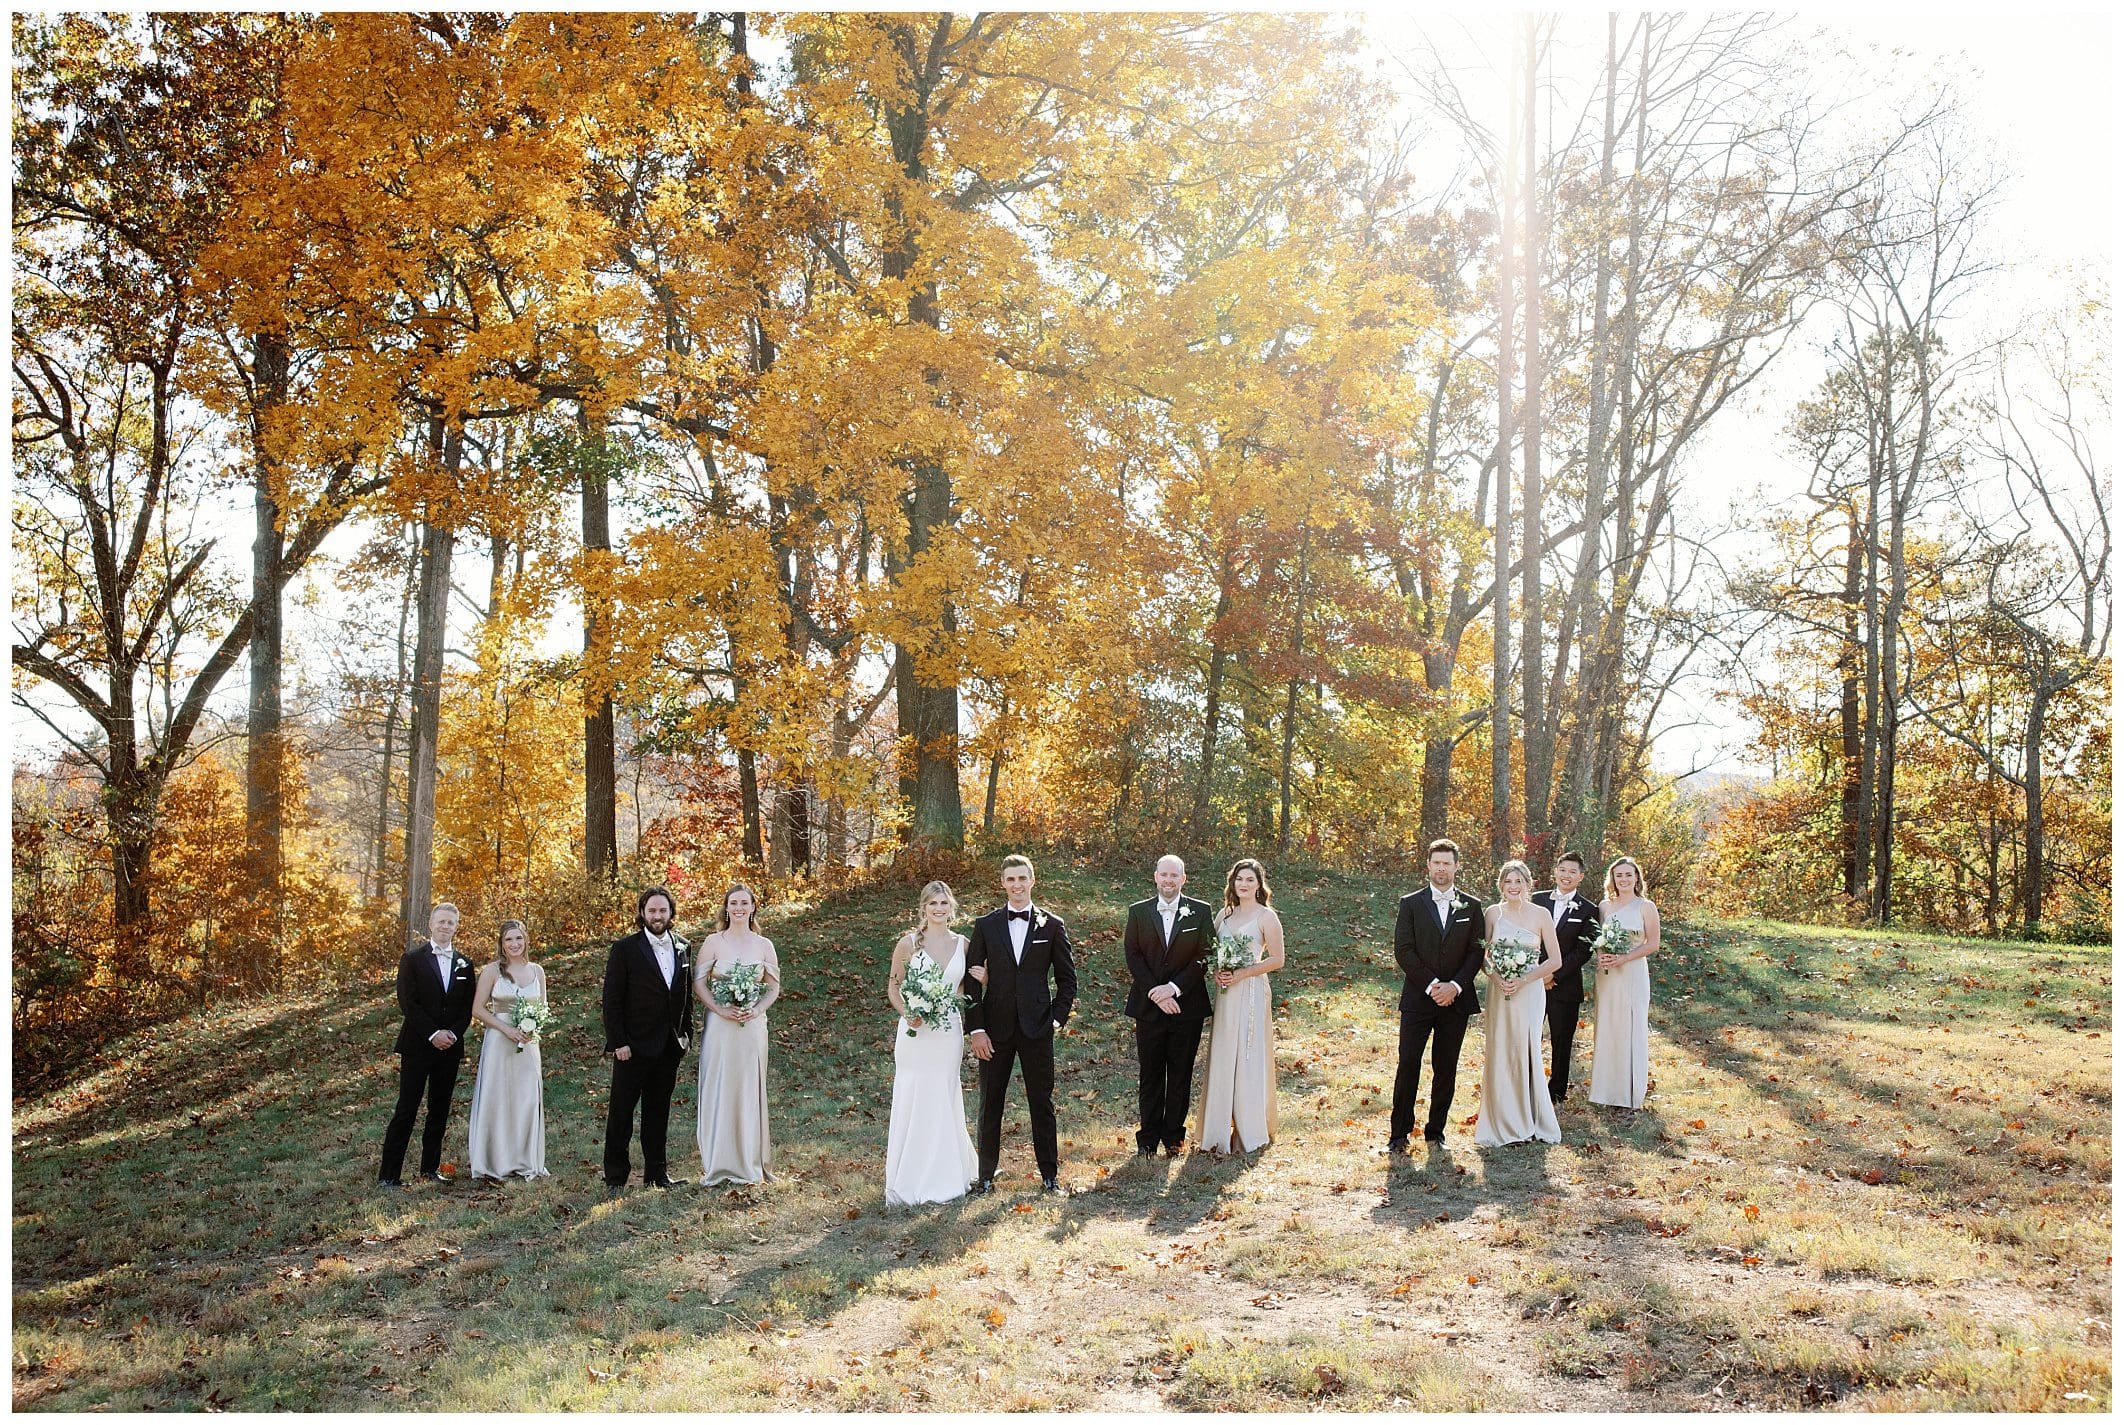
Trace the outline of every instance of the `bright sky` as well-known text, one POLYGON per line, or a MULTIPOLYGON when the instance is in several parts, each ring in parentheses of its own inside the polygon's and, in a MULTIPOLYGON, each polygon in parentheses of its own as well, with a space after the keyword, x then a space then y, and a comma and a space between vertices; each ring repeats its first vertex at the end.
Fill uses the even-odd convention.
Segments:
MULTIPOLYGON (((1816 73, 1892 76, 1895 89, 1925 76, 1947 83, 1963 100, 1968 132, 1982 136, 2009 182, 1993 211, 1988 241, 2004 267, 1963 311, 1971 341, 2011 331, 2062 295, 2059 269, 2074 264, 2110 271, 2113 263, 2116 25, 2100 12, 1875 11, 1790 16, 1787 34, 1816 73)), ((1816 384, 1823 370, 1819 346, 1834 313, 1823 313, 1824 330, 1799 332, 1767 375, 1707 429, 1690 461, 1698 517, 1713 526, 1724 522, 1729 503, 1752 510, 1798 492, 1806 476, 1784 449, 1782 431, 1792 406, 1816 384)), ((1427 7, 1412 12, 1371 14, 1367 25, 1383 48, 1417 54, 1427 40, 1440 50, 1478 119, 1495 126, 1502 117, 1504 67, 1523 17, 1427 7)), ((1706 678, 1683 688, 1662 715, 1654 762, 1667 771, 1768 772, 1748 751, 1749 726, 1712 695, 1718 690, 1706 678)), ((1554 40, 1544 90, 1575 115, 1602 58, 1606 29, 1605 8, 1568 6, 1554 40)), ((1855 112, 1877 95, 1852 90, 1855 112)), ((1729 540, 1721 554, 1745 554, 1741 540, 1729 540)), ((1568 132, 1569 114, 1547 130, 1568 132)))

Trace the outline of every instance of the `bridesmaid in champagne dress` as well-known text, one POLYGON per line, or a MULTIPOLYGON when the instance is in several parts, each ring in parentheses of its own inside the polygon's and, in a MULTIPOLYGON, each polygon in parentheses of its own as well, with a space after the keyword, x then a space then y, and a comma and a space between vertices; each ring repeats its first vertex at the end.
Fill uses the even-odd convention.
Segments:
POLYGON ((1659 947, 1660 923, 1657 907, 1644 897, 1642 871, 1632 858, 1618 857, 1608 869, 1601 913, 1603 921, 1620 923, 1632 932, 1633 944, 1629 953, 1599 955, 1595 987, 1595 1038, 1588 1098, 1594 1104, 1635 1109, 1643 1105, 1648 1081, 1648 1050, 1649 970, 1644 959, 1659 947))
POLYGON ((954 894, 944 881, 931 881, 922 891, 919 927, 903 936, 894 949, 886 997, 901 1014, 893 1036, 894 1076, 885 1170, 885 1201, 898 1207, 931 1204, 962 1198, 977 1176, 978 1159, 967 1125, 963 1083, 964 1030, 958 1013, 948 1013, 941 1022, 910 1015, 901 988, 910 965, 925 960, 941 968, 945 982, 955 989, 968 974, 985 984, 986 966, 965 967, 966 937, 950 930, 958 906, 954 894))
POLYGON ((542 1096, 542 1066, 539 1042, 514 1026, 508 1012, 515 1001, 545 998, 545 972, 528 958, 528 934, 523 922, 511 919, 501 925, 499 959, 482 972, 474 994, 474 1016, 485 1028, 471 1104, 468 1130, 470 1170, 474 1180, 547 1177, 542 1096))
POLYGON ((1237 861, 1228 874, 1223 907, 1214 921, 1218 934, 1248 941, 1254 961, 1247 968, 1217 972, 1208 1062, 1197 1110, 1195 1140, 1200 1147, 1216 1155, 1256 1151, 1271 1142, 1277 1126, 1273 1019, 1269 974, 1285 965, 1284 932, 1260 863, 1250 858, 1237 861))
POLYGON ((1525 862, 1512 859, 1501 868, 1497 882, 1502 901, 1486 910, 1486 938, 1534 948, 1541 961, 1525 975, 1506 982, 1486 962, 1485 1047, 1475 1139, 1477 1146, 1491 1147, 1526 1141, 1559 1142, 1561 1136, 1542 1063, 1541 1037, 1546 1019, 1545 977, 1562 968, 1562 956, 1551 915, 1531 900, 1534 879, 1525 862))
POLYGON ((756 1184, 766 1180, 771 1153, 766 1090, 768 1047, 766 1012, 781 992, 775 947, 755 930, 756 898, 748 887, 736 884, 726 892, 716 931, 703 940, 697 952, 693 992, 709 1013, 699 1055, 697 1094, 697 1140, 703 1168, 701 1184, 756 1184), (715 1001, 713 980, 743 962, 763 966, 763 993, 758 1004, 746 1011, 715 1001))

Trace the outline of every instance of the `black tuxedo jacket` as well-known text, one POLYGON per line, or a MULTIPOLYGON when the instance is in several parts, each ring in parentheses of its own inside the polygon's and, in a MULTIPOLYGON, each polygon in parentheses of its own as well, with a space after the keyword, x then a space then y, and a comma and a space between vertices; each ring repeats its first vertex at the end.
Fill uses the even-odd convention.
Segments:
POLYGON ((423 941, 404 954, 397 974, 396 991, 403 1018, 395 1049, 398 1054, 431 1055, 461 1054, 472 1016, 478 971, 462 953, 454 954, 451 982, 445 993, 431 942, 423 941), (437 1030, 448 1030, 458 1037, 449 1050, 437 1050, 429 1040, 437 1030))
POLYGON ((1448 925, 1440 927, 1429 885, 1403 897, 1399 904, 1395 940, 1395 957, 1405 976, 1404 988, 1399 1007, 1402 1013, 1468 1016, 1480 1012, 1474 987, 1482 965, 1481 945, 1484 917, 1481 903, 1456 887, 1448 925), (1432 979, 1457 983, 1461 990, 1451 1005, 1441 1008, 1425 991, 1432 979))
POLYGON ((1130 906, 1124 934, 1124 951, 1131 982, 1124 1011, 1133 1018, 1203 1017, 1211 1013, 1211 999, 1205 983, 1205 959, 1216 938, 1211 905, 1182 895, 1170 943, 1166 939, 1156 896, 1130 906), (1149 999, 1149 991, 1170 982, 1179 988, 1179 1015, 1169 1016, 1149 999))
MULTIPOLYGON (((1573 892, 1569 907, 1555 927, 1562 957, 1562 967, 1555 975, 1550 997, 1584 999, 1582 971, 1591 958, 1591 944, 1600 927, 1599 905, 1582 894, 1573 892)), ((1548 909, 1554 917, 1555 894, 1553 889, 1534 893, 1533 903, 1548 909)))
POLYGON ((602 1010, 606 1053, 627 1045, 635 1056, 657 1057, 685 1051, 693 1032, 692 962, 688 943, 674 935, 674 976, 667 988, 645 931, 639 930, 611 946, 603 983, 602 1010))
POLYGON ((1021 964, 1013 956, 1006 908, 1001 907, 975 920, 968 937, 966 966, 986 965, 989 978, 985 986, 968 976, 961 988, 973 1001, 963 1017, 966 1033, 984 1030, 994 1038, 1045 1039, 1070 1016, 1078 985, 1066 927, 1061 918, 1034 905, 1021 964))

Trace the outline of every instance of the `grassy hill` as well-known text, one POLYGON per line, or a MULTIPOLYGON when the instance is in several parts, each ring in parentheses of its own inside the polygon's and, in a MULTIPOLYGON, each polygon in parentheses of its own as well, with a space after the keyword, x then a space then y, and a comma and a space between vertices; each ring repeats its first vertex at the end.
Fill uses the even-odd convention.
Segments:
MULTIPOLYGON (((937 1210, 888 1210, 881 1194, 891 1063, 883 968, 912 892, 868 893, 773 918, 789 992, 772 1017, 773 1180, 759 1189, 636 1191, 608 1205, 597 1181, 607 1075, 594 1022, 601 946, 546 957, 561 1020, 546 1049, 549 1181, 376 1194, 375 1153, 395 1085, 389 984, 331 987, 141 1033, 93 1075, 14 1107, 14 1402, 18 1408, 573 1409, 1294 1409, 2110 1408, 2111 1024, 2108 950, 1740 923, 1673 925, 1654 969, 1652 1096, 1636 1116, 1569 1104, 1561 1146, 1472 1147, 1481 1028, 1470 1035, 1447 1151, 1391 1163, 1382 1153, 1394 1058, 1393 883, 1349 875, 1278 886, 1292 962, 1276 981, 1282 1138, 1250 1163, 1133 1159, 1134 1074, 1117 927, 1137 879, 1045 867, 1040 898, 1070 919, 1084 969, 1080 1008, 1057 1052, 1065 1201, 1037 1196, 1021 1099, 1006 1120, 1004 1191, 937 1210)), ((692 1057, 674 1109, 674 1171, 692 1163, 692 1057)), ((445 1157, 462 1164, 467 1081, 445 1157)))

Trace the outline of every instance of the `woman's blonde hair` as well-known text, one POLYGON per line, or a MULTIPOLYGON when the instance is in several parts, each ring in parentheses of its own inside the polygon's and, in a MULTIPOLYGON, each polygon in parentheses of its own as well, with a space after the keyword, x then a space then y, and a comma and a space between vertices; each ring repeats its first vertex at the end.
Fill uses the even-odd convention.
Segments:
POLYGON ((1623 855, 1615 858, 1608 867, 1604 879, 1604 896, 1611 900, 1618 898, 1615 882, 1615 870, 1626 863, 1635 873, 1635 894, 1642 898, 1647 898, 1648 889, 1645 875, 1640 865, 1631 856, 1623 855))
POLYGON ((1499 869, 1496 879, 1497 888, 1501 897, 1503 884, 1507 876, 1516 872, 1526 879, 1530 888, 1534 885, 1534 878, 1528 863, 1519 859, 1513 859, 1505 862, 1499 869))
POLYGON ((923 887, 917 900, 916 917, 912 932, 918 939, 925 925, 926 906, 929 900, 940 894, 951 902, 951 918, 957 918, 959 907, 955 894, 946 882, 939 879, 930 881, 923 887))

